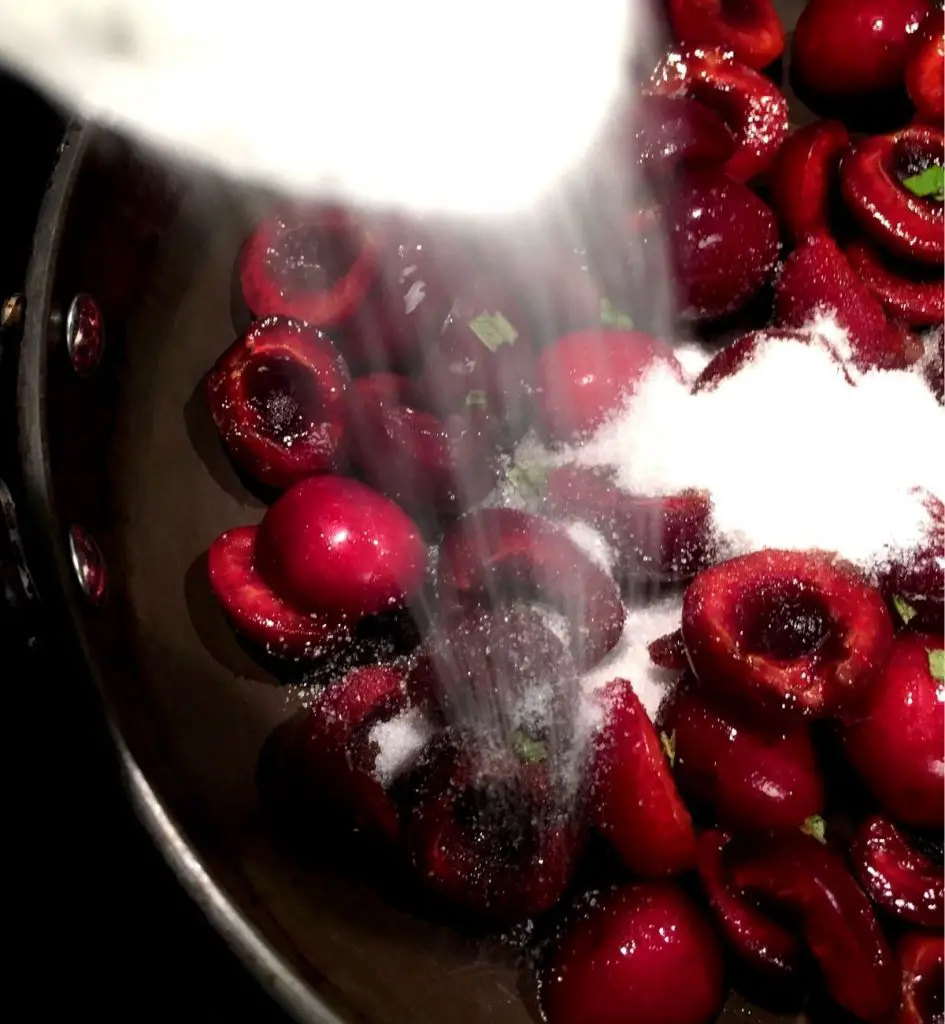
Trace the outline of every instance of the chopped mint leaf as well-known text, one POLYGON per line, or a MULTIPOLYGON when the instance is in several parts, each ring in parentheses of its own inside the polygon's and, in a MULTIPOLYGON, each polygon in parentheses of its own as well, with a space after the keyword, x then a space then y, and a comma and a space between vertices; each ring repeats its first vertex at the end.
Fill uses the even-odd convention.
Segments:
POLYGON ((660 742, 664 753, 668 760, 671 767, 674 766, 676 757, 676 733, 674 729, 671 733, 660 732, 660 742))
POLYGON ((900 618, 904 624, 908 624, 917 614, 916 609, 912 606, 902 597, 895 595, 892 600, 893 605, 900 618))
POLYGON ((632 319, 626 314, 616 309, 608 299, 604 298, 601 302, 600 316, 601 324, 605 326, 624 329, 632 329, 634 325, 632 319))
POLYGON ((826 824, 823 818, 817 814, 808 818, 801 827, 801 831, 811 836, 821 843, 825 843, 826 824))
POLYGON ((923 198, 932 198, 940 202, 945 202, 945 168, 941 165, 933 165, 920 173, 903 180, 904 187, 917 196, 923 198))
POLYGON ((484 313, 468 321, 470 329, 489 350, 494 352, 503 344, 514 344, 519 335, 515 328, 501 312, 484 313))
POLYGON ((945 649, 928 649, 928 655, 929 671, 935 680, 941 682, 945 682, 945 649))
POLYGON ((485 407, 487 403, 485 391, 481 390, 472 390, 466 395, 465 402, 466 407, 479 406, 485 407))
POLYGON ((548 468, 542 465, 530 464, 519 464, 511 467, 507 472, 507 477, 517 491, 525 497, 536 497, 542 493, 548 474, 548 468))
POLYGON ((548 744, 543 740, 535 739, 519 729, 513 736, 513 748, 518 757, 524 762, 530 764, 539 764, 548 758, 548 744))

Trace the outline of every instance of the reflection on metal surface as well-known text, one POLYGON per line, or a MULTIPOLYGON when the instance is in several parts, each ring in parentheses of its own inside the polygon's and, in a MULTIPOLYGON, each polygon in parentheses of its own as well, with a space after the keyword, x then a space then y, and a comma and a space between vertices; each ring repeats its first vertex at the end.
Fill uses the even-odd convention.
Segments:
POLYGON ((69 531, 69 549, 72 566, 77 580, 84 594, 92 604, 99 604, 104 597, 107 589, 107 577, 103 557, 100 550, 95 542, 81 526, 73 525, 69 531))
POLYGON ((92 372, 100 362, 104 348, 104 327, 101 313, 97 304, 91 296, 79 293, 72 301, 66 318, 66 338, 67 350, 74 369, 79 375, 84 376, 92 372))

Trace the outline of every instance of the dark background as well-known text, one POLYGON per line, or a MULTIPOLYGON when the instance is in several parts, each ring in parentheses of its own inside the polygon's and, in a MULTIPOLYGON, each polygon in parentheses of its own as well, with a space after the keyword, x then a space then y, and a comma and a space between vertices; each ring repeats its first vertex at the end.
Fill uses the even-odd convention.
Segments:
MULTIPOLYGON (((128 807, 95 692, 73 667, 59 662, 54 627, 40 613, 14 616, 0 608, 0 674, 4 696, 4 834, 2 925, 14 956, 5 963, 5 997, 21 1006, 20 1018, 44 1022, 67 1016, 88 1016, 99 1021, 259 1021, 263 1024, 284 1024, 288 1021, 244 970, 189 901, 128 807)), ((0 112, 3 128, 3 213, 0 219, 0 301, 22 288, 39 204, 52 168, 65 120, 23 84, 0 72, 0 112)), ((14 459, 10 425, 0 433, 2 475, 9 477, 14 459)), ((9 376, 11 352, 4 352, 0 372, 9 376)))

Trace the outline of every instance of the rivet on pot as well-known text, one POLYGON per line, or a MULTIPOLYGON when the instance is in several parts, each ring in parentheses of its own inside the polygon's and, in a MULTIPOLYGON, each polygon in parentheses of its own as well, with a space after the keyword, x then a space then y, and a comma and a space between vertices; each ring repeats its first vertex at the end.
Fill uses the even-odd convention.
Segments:
POLYGON ((85 596, 94 604, 99 603, 105 595, 107 579, 103 557, 100 550, 95 542, 81 526, 73 525, 69 532, 69 546, 72 565, 78 582, 85 596))
POLYGON ((104 326, 100 310, 94 299, 86 293, 80 293, 75 296, 69 308, 66 320, 66 340, 67 350, 74 369, 78 374, 83 376, 92 372, 101 360, 104 347, 104 326))

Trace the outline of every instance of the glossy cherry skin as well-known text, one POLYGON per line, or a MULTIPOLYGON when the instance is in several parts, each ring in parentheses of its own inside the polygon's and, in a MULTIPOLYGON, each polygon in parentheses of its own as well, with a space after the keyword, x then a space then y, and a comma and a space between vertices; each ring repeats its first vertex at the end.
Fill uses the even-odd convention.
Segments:
POLYGON ((839 179, 838 175, 841 159, 849 144, 849 133, 839 121, 823 120, 797 128, 781 145, 771 169, 768 182, 773 205, 786 235, 795 243, 802 241, 810 234, 827 230, 831 217, 831 206, 839 179))
POLYGON ((674 186, 666 218, 666 227, 670 253, 677 278, 678 301, 684 315, 698 320, 715 319, 736 311, 756 293, 770 276, 779 252, 779 239, 776 219, 771 209, 748 188, 717 170, 691 171, 674 186))
POLYGON ((366 221, 337 206, 323 204, 286 210, 260 223, 243 247, 240 257, 239 272, 243 296, 251 312, 258 318, 278 314, 305 322, 316 327, 337 327, 345 323, 358 308, 378 278, 378 239, 366 221))
POLYGON ((656 639, 648 645, 648 653, 651 662, 658 667, 668 670, 683 673, 688 667, 688 659, 686 653, 681 628, 656 639))
POLYGON ((788 130, 789 124, 787 102, 772 81, 718 48, 691 49, 671 53, 658 65, 649 89, 656 94, 670 96, 689 96, 717 111, 733 131, 737 145, 736 151, 721 167, 722 172, 739 181, 748 181, 767 172, 788 130))
POLYGON ((727 944, 742 961, 760 975, 772 981, 783 981, 797 976, 801 966, 801 942, 786 926, 773 920, 734 887, 730 875, 730 864, 733 842, 731 834, 710 830, 700 834, 697 841, 699 879, 713 915, 727 944))
POLYGON ((844 251, 851 266, 876 299, 882 304, 888 315, 914 327, 930 327, 942 323, 945 318, 945 286, 940 268, 924 272, 920 266, 895 260, 863 240, 856 240, 847 245, 844 251))
POLYGON ((898 945, 897 951, 901 975, 901 991, 899 1007, 891 1024, 939 1024, 943 1016, 943 1003, 942 994, 945 978, 945 936, 921 932, 911 932, 903 936, 898 945))
POLYGON ((895 1003, 898 986, 895 960, 874 915, 869 901, 849 872, 842 858, 815 838, 796 829, 760 840, 749 853, 733 859, 730 877, 734 886, 748 895, 763 899, 792 917, 820 968, 827 992, 837 1004, 861 1020, 880 1023, 895 1003))
POLYGON ((749 67, 761 69, 773 63, 783 52, 785 41, 784 30, 772 0, 751 0, 733 4, 730 0, 668 0, 669 15, 676 41, 685 46, 710 48, 715 47, 734 52, 736 58, 749 67))
POLYGON ((642 332, 602 329, 567 334, 544 351, 539 359, 537 376, 538 390, 537 401, 540 423, 546 437, 553 442, 567 443, 591 433, 622 406, 636 391, 643 377, 658 364, 681 377, 682 370, 668 344, 642 332))
POLYGON ((696 904, 680 890, 666 883, 644 883, 618 887, 594 897, 576 914, 539 972, 539 1002, 547 1024, 710 1024, 723 1002, 723 964, 718 942, 696 904))
POLYGON ((311 478, 294 486, 270 507, 260 525, 256 543, 256 563, 260 573, 277 591, 300 608, 354 620, 406 604, 421 587, 426 573, 427 549, 415 524, 396 504, 374 490, 354 480, 328 476, 311 478))
POLYGON ((695 836, 690 816, 678 792, 658 736, 630 683, 624 680, 614 680, 598 696, 604 718, 595 742, 591 795, 591 817, 595 826, 613 845, 625 866, 636 874, 655 877, 667 876, 691 869, 695 863, 695 836))
POLYGON ((441 602, 460 605, 501 604, 525 596, 549 603, 568 617, 572 629, 571 654, 582 668, 594 665, 617 644, 622 633, 626 614, 616 582, 578 547, 565 531, 540 517, 509 508, 487 508, 459 519, 442 541, 437 562, 437 581, 441 602))
POLYGON ((913 125, 890 135, 874 136, 858 141, 845 156, 841 165, 841 191, 847 207, 860 226, 881 248, 900 258, 941 268, 945 254, 945 217, 943 203, 932 198, 915 196, 902 182, 931 165, 945 165, 945 138, 940 127, 913 125))
POLYGON ((733 132, 717 112, 694 99, 681 96, 643 95, 638 98, 634 111, 634 128, 631 139, 624 143, 625 151, 629 150, 643 167, 656 174, 665 173, 668 168, 681 164, 687 166, 718 166, 724 164, 735 152, 736 142, 733 132))
POLYGON ((794 33, 792 49, 792 71, 804 93, 825 99, 857 100, 866 104, 902 87, 909 41, 930 8, 928 0, 811 0, 800 15, 794 33))
POLYGON ((851 763, 887 812, 897 821, 922 827, 941 829, 943 825, 943 787, 945 783, 945 683, 931 674, 930 652, 942 651, 942 635, 901 634, 896 639, 887 663, 871 691, 870 699, 860 719, 847 725, 844 730, 845 749, 851 763))
POLYGON ((221 355, 205 380, 206 396, 211 415, 226 449, 236 463, 259 483, 282 489, 307 476, 335 471, 343 460, 345 395, 350 381, 348 369, 330 338, 306 323, 272 315, 255 323, 221 355))
POLYGON ((938 10, 930 13, 910 43, 907 57, 905 77, 907 91, 915 107, 918 118, 931 125, 941 127, 945 116, 945 86, 942 81, 945 76, 945 12, 938 10))
POLYGON ((860 884, 876 905, 892 916, 923 927, 940 928, 945 924, 945 881, 941 867, 910 845, 905 836, 893 823, 879 816, 873 816, 862 823, 854 837, 851 849, 851 861, 860 884))
POLYGON ((758 723, 710 701, 700 689, 691 686, 677 690, 662 721, 663 730, 675 736, 674 777, 687 802, 705 809, 720 826, 738 831, 760 831, 800 827, 804 821, 823 810, 824 789, 810 733, 805 724, 779 727, 758 723))
POLYGON ((766 550, 731 559, 701 572, 689 586, 684 597, 682 629, 690 661, 697 678, 708 691, 769 713, 789 717, 821 717, 855 712, 865 706, 870 692, 892 649, 892 622, 881 595, 850 567, 828 555, 814 552, 766 550))
POLYGON ((295 659, 318 658, 330 649, 346 644, 350 639, 350 628, 343 618, 333 613, 303 611, 295 607, 272 589, 257 570, 255 552, 258 529, 255 525, 228 530, 213 542, 208 551, 208 571, 211 588, 230 622, 245 637, 274 656, 295 659))
POLYGON ((861 370, 907 368, 922 351, 904 328, 888 323, 883 308, 859 278, 836 243, 826 234, 818 234, 810 237, 793 251, 785 262, 776 282, 774 309, 776 322, 783 327, 802 328, 820 314, 828 312, 847 333, 854 365, 861 370))

